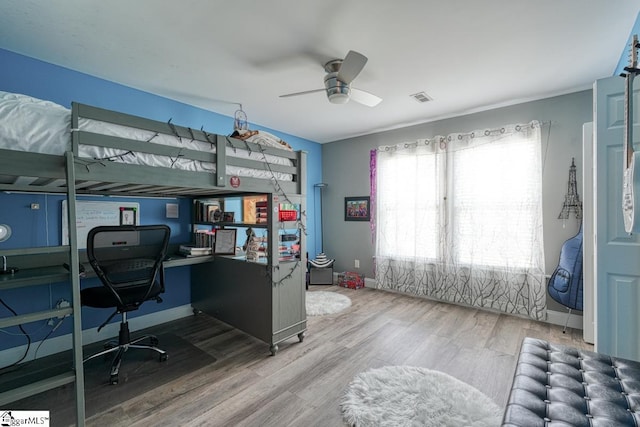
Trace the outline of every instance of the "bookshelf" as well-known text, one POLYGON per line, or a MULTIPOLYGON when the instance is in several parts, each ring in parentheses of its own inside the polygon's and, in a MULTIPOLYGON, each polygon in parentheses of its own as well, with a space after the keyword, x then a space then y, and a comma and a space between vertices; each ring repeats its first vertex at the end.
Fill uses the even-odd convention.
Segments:
POLYGON ((199 239, 200 229, 208 230, 215 243, 215 235, 221 230, 236 229, 236 253, 226 255, 213 255, 213 262, 194 265, 192 269, 192 304, 194 309, 205 312, 268 343, 272 354, 276 354, 280 342, 296 336, 302 342, 306 329, 305 288, 305 263, 300 256, 305 254, 306 240, 304 219, 305 199, 303 195, 295 195, 285 198, 275 194, 237 194, 215 200, 223 211, 234 212, 234 221, 205 221, 211 211, 212 200, 199 200, 194 203, 194 240, 199 239))

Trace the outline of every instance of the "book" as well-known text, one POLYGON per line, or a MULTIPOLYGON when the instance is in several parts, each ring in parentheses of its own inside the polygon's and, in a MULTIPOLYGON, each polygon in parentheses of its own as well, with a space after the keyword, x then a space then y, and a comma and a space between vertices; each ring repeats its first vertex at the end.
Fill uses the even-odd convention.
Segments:
POLYGON ((201 247, 190 245, 180 245, 179 249, 179 253, 184 255, 191 256, 197 256, 212 255, 212 247, 201 247))

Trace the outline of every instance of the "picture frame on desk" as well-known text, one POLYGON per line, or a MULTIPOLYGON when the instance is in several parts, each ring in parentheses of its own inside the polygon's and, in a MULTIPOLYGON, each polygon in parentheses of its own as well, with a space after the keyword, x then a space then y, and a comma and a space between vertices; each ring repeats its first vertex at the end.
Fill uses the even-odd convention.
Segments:
POLYGON ((370 221, 370 196, 361 196, 359 197, 345 197, 345 202, 344 221, 370 221))
POLYGON ((232 212, 222 212, 222 222, 234 222, 235 217, 235 213, 231 211, 232 212))
POLYGON ((231 229, 220 229, 216 230, 215 236, 214 251, 213 249, 214 255, 235 255, 236 245, 236 234, 237 230, 235 228, 231 229))
POLYGON ((208 205, 207 206, 207 215, 206 220, 210 222, 219 222, 221 219, 222 215, 222 211, 219 203, 212 203, 208 205))

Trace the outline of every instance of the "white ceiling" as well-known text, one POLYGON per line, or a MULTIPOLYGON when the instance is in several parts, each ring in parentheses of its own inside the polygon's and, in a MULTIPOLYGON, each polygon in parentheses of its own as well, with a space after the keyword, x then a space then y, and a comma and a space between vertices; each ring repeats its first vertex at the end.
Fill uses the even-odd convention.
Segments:
POLYGON ((595 79, 612 76, 640 8, 640 0, 321 0, 55 0, 3 0, 0 4, 0 47, 5 49, 230 116, 237 107, 221 101, 241 103, 250 122, 319 142, 327 142, 485 109, 590 88, 595 79), (343 58, 349 50, 356 50, 369 58, 367 65, 351 86, 379 95, 384 101, 373 109, 353 102, 343 105, 330 104, 323 93, 290 98, 278 98, 283 94, 323 87, 323 64, 330 59, 343 58), (408 95, 424 90, 434 101, 421 105, 408 95))

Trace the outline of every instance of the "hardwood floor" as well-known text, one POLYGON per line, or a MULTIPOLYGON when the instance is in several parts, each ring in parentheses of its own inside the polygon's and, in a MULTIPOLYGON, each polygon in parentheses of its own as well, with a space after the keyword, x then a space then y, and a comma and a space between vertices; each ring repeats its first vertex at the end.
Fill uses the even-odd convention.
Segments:
MULTIPOLYGON (((307 335, 302 344, 295 338, 281 344, 277 355, 272 357, 266 344, 205 315, 194 316, 152 328, 158 333, 174 333, 217 360, 150 390, 133 393, 133 397, 88 418, 87 425, 134 426, 184 425, 199 426, 343 426, 338 404, 342 393, 355 374, 368 369, 388 365, 414 365, 445 372, 479 389, 501 406, 506 404, 521 341, 527 335, 562 344, 588 349, 593 348, 581 340, 582 331, 569 329, 564 335, 560 326, 372 289, 349 290, 333 286, 312 286, 310 291, 335 291, 352 298, 352 307, 338 314, 309 318, 307 335)), ((131 385, 123 383, 113 386, 103 385, 111 391, 131 385)), ((157 369, 162 369, 162 364, 156 362, 157 369)), ((170 355, 169 363, 177 363, 170 355)))

